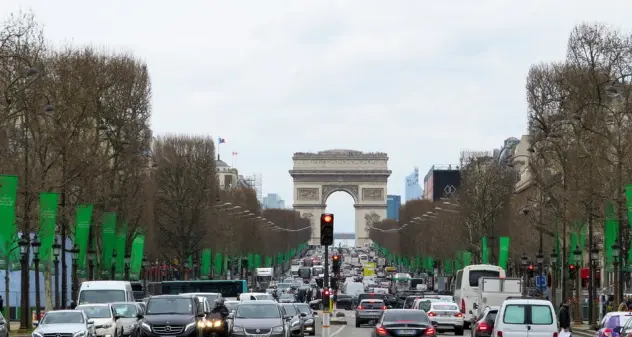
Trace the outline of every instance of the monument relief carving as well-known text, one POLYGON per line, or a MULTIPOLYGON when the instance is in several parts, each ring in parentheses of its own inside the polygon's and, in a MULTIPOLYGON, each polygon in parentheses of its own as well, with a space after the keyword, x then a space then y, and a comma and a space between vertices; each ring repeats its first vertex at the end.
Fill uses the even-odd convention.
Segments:
POLYGON ((313 218, 313 214, 311 213, 303 213, 301 216, 302 218, 310 220, 313 218))
POLYGON ((318 188, 299 188, 297 194, 298 200, 319 200, 318 192, 319 192, 318 188))
POLYGON ((383 200, 384 197, 382 188, 363 188, 362 190, 363 194, 362 195, 362 199, 366 201, 378 201, 383 200))
POLYGON ((326 202, 326 198, 336 191, 345 191, 352 194, 352 196, 356 201, 358 198, 358 186, 356 185, 323 185, 322 190, 323 188, 323 203, 326 202))

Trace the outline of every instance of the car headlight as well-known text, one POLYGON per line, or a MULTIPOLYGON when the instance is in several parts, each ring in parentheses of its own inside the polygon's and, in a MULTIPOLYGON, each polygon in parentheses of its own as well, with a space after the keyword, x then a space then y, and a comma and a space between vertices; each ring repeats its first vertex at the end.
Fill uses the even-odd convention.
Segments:
POLYGON ((239 333, 244 332, 244 331, 243 327, 242 327, 237 326, 233 327, 233 332, 235 332, 239 333))
POLYGON ((198 328, 205 328, 210 322, 199 321, 197 324, 198 328))
POLYGON ((221 327, 223 324, 223 322, 219 320, 213 322, 213 327, 221 327))
POLYGON ((291 326, 294 327, 300 325, 300 321, 295 321, 291 323, 291 326))
POLYGON ((101 325, 100 328, 104 329, 108 329, 112 327, 114 325, 110 324, 103 324, 105 325, 101 325))
POLYGON ((189 330, 195 327, 198 324, 195 322, 191 322, 193 323, 190 323, 185 326, 185 330, 189 330))
POLYGON ((314 322, 314 320, 312 319, 307 319, 306 321, 305 319, 305 324, 313 324, 314 322))
POLYGON ((143 322, 141 325, 143 329, 148 330, 146 331, 151 331, 151 326, 147 323, 143 322))
POLYGON ((284 331, 284 330, 283 326, 280 326, 276 327, 272 329, 272 333, 279 333, 284 331))
POLYGON ((33 331, 35 332, 32 333, 32 337, 43 337, 41 333, 33 331))
POLYGON ((79 331, 81 332, 76 332, 74 335, 74 337, 83 337, 87 335, 86 331, 79 331))

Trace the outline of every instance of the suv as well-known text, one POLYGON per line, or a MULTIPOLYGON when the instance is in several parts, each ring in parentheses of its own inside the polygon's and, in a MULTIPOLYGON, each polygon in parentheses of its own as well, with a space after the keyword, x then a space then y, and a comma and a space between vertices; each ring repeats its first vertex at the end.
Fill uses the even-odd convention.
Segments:
POLYGON ((205 317, 205 313, 201 303, 197 297, 185 295, 161 295, 150 297, 147 303, 145 315, 141 323, 140 337, 160 337, 165 336, 176 337, 197 337, 202 335, 203 331, 200 327, 205 317))
POLYGON ((530 298, 510 298, 505 300, 497 314, 492 335, 494 337, 513 337, 532 336, 536 337, 555 336, 558 334, 558 323, 554 308, 550 301, 546 300, 530 298))

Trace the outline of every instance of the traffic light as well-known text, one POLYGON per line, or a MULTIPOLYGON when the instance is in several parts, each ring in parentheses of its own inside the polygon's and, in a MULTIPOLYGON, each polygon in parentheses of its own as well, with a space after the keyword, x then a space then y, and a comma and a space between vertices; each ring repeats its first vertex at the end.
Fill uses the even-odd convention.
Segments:
POLYGON ((573 280, 576 278, 576 266, 572 264, 571 263, 568 267, 569 277, 572 281, 573 280))
POLYGON ((333 245, 334 240, 333 236, 334 232, 334 215, 329 213, 322 213, 320 219, 320 236, 321 234, 320 243, 323 246, 328 246, 333 245))
POLYGON ((322 293, 321 303, 322 303, 326 311, 329 307, 331 293, 330 292, 328 289, 324 289, 322 293))
POLYGON ((336 278, 331 278, 330 281, 330 287, 335 291, 339 290, 338 289, 338 279, 336 278))
POLYGON ((530 264, 528 267, 528 272, 529 276, 533 276, 534 272, 534 265, 530 264))
POLYGON ((340 272, 341 263, 340 256, 338 255, 333 255, 332 258, 332 270, 334 274, 339 274, 340 272))

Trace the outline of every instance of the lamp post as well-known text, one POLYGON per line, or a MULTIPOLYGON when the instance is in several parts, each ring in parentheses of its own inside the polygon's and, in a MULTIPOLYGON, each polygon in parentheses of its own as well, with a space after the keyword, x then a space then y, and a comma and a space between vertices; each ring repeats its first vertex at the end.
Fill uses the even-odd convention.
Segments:
POLYGON ((593 327, 595 323, 595 319, 594 314, 596 311, 594 307, 596 296, 595 282, 596 274, 596 269, 598 268, 599 256, 599 249, 594 243, 590 251, 590 264, 589 287, 588 291, 589 297, 588 303, 589 307, 589 317, 588 322, 589 326, 593 327))
MULTIPOLYGON (((575 275, 575 312, 574 319, 575 323, 580 324, 582 323, 581 314, 580 292, 581 284, 581 275, 575 275)), ((575 264, 578 268, 581 264, 582 260, 582 251, 580 250, 577 244, 573 253, 575 260, 575 264)))
MULTIPOLYGON (((30 329, 29 319, 31 315, 29 313, 29 276, 21 278, 21 309, 20 330, 30 329)), ((23 233, 18 243, 20 249, 21 257, 21 261, 22 275, 24 275, 26 270, 26 275, 28 275, 28 261, 29 247, 30 243, 25 234, 23 233)))
POLYGON ((523 286, 522 293, 523 291, 523 296, 526 296, 527 294, 527 270, 528 258, 525 252, 521 258, 521 263, 523 275, 523 286))
POLYGON ((617 240, 612 247, 613 262, 614 270, 614 287, 615 305, 617 305, 624 300, 620 298, 619 289, 619 275, 620 277, 619 270, 619 259, 621 247, 617 240))
MULTIPOLYGON (((540 278, 542 283, 545 283, 540 285, 540 287, 544 288, 544 284, 546 284, 545 280, 542 275, 544 274, 543 271, 543 267, 544 257, 542 251, 540 250, 536 256, 536 262, 538 266, 538 276, 536 277, 540 278)), ((544 297, 544 293, 542 290, 540 293, 540 297, 544 297)))
POLYGON ((557 296, 557 259, 558 257, 556 252, 554 250, 554 252, 550 254, 551 276, 551 301, 554 307, 557 308, 556 304, 557 296))
POLYGON ((61 246, 56 237, 53 245, 54 261, 55 287, 54 293, 55 301, 55 309, 61 309, 60 298, 60 285, 59 264, 60 260, 59 259, 61 246))
POLYGON ((95 279, 94 274, 94 264, 96 256, 96 251, 92 248, 91 247, 88 251, 88 278, 89 280, 93 280, 95 279))
POLYGON ((111 280, 116 280, 116 265, 117 255, 116 250, 113 250, 112 254, 111 271, 111 280))
POLYGON ((79 249, 76 243, 70 251, 72 259, 72 268, 71 273, 72 281, 71 288, 72 292, 71 297, 72 295, 72 299, 76 304, 77 299, 78 283, 78 277, 77 273, 78 261, 79 249))
POLYGON ((124 257, 124 280, 129 280, 130 278, 130 266, 131 258, 129 254, 126 254, 124 257))
POLYGON ((148 259, 144 256, 143 255, 142 264, 142 277, 143 287, 144 297, 148 296, 147 295, 147 281, 148 275, 147 275, 149 264, 149 263, 148 259))
POLYGON ((40 270, 39 266, 40 260, 39 255, 39 251, 41 243, 36 233, 31 243, 33 251, 33 258, 35 278, 35 308, 37 321, 39 322, 40 318, 41 303, 40 284, 40 270))

